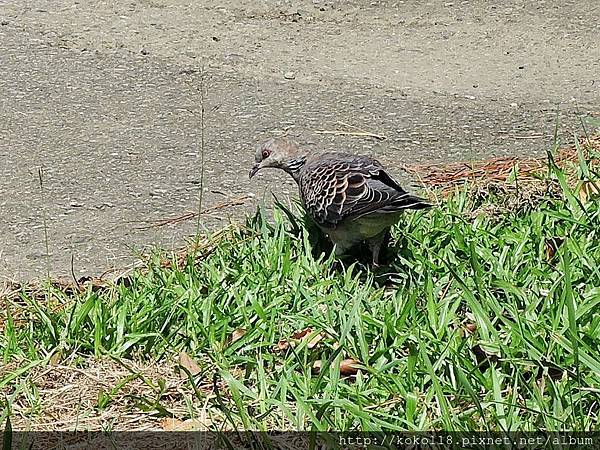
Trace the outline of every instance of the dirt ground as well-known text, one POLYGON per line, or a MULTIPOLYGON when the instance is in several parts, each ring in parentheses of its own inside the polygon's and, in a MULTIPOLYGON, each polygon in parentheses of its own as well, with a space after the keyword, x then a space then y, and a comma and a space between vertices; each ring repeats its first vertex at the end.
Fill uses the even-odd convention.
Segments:
POLYGON ((306 145, 374 154, 395 171, 404 163, 456 161, 508 154, 543 155, 552 139, 558 108, 562 138, 582 132, 580 118, 600 114, 600 5, 596 0, 559 1, 406 1, 144 0, 87 2, 71 0, 0 1, 0 278, 21 280, 44 277, 48 264, 54 277, 94 275, 129 263, 138 251, 156 245, 168 248, 181 246, 196 227, 193 220, 158 228, 144 226, 197 209, 200 178, 200 67, 205 69, 206 101, 204 206, 210 207, 250 193, 256 196, 243 205, 216 210, 205 218, 209 228, 254 208, 257 202, 271 203, 270 190, 295 196, 295 187, 281 174, 265 172, 250 184, 247 178, 255 144, 270 136, 287 133, 306 145), (355 136, 317 133, 346 129, 344 123, 387 137, 383 140, 355 136), (38 169, 43 168, 43 189, 39 182, 38 169))

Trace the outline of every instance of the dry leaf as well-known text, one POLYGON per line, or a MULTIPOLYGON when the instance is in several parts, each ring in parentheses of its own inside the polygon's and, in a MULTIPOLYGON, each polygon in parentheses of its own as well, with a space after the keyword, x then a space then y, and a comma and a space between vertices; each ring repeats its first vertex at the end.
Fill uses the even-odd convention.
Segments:
POLYGON ((564 238, 558 237, 554 237, 545 240, 545 248, 547 260, 549 261, 553 259, 558 249, 564 242, 564 238))
POLYGON ((599 195, 600 195, 600 183, 590 181, 586 180, 587 181, 583 181, 579 189, 578 194, 580 201, 585 204, 586 203, 599 195))
POLYGON ((51 356, 49 360, 49 364, 52 366, 56 366, 60 364, 62 357, 62 355, 60 351, 57 351, 51 356))
MULTIPOLYGON (((341 360, 340 365, 340 374, 343 376, 351 376, 356 375, 358 371, 361 367, 360 363, 358 361, 351 358, 341 360)), ((310 371, 314 374, 320 373, 322 365, 320 360, 316 360, 313 364, 310 371)))
POLYGON ((356 375, 360 367, 360 363, 354 359, 348 358, 350 359, 345 359, 340 362, 340 374, 344 376, 349 376, 356 375))
POLYGON ((477 325, 474 323, 468 323, 464 325, 465 333, 465 334, 470 335, 475 333, 477 329, 477 325))
POLYGON ((320 333, 316 335, 307 343, 307 345, 308 349, 312 349, 316 347, 321 340, 324 339, 325 335, 324 333, 320 333))
POLYGON ((231 341, 232 343, 238 340, 243 337, 246 333, 247 330, 244 328, 237 328, 232 334, 231 341))
POLYGON ((287 340, 281 339, 283 340, 279 340, 277 344, 274 346, 273 351, 278 352, 282 352, 288 349, 290 344, 289 343, 287 340))
POLYGON ((165 431, 183 431, 202 430, 206 430, 210 424, 210 420, 202 421, 198 419, 189 419, 182 421, 178 419, 172 418, 163 418, 160 422, 161 428, 165 431))
POLYGON ((181 366, 185 368, 193 375, 199 374, 202 370, 194 360, 185 352, 181 352, 178 357, 178 361, 181 366))
MULTIPOLYGON (((290 339, 282 339, 274 346, 273 351, 278 352, 282 352, 286 350, 291 346, 293 346, 306 340, 310 337, 313 331, 314 330, 310 327, 305 328, 305 329, 295 332, 291 335, 290 339)), ((319 343, 322 340, 326 337, 326 333, 322 332, 313 336, 307 343, 307 348, 312 349, 316 347, 319 343)))
POLYGON ((163 268, 170 268, 172 265, 172 261, 168 259, 164 258, 160 260, 160 266, 163 268))
POLYGON ((180 420, 172 418, 164 418, 160 421, 160 425, 163 430, 168 431, 173 431, 177 429, 183 422, 180 420))
POLYGON ((237 328, 237 329, 233 331, 233 332, 228 340, 227 345, 230 345, 234 343, 240 339, 246 334, 247 330, 244 328, 237 328))
POLYGON ((298 331, 292 334, 291 338, 297 340, 299 340, 303 338, 312 332, 312 328, 310 327, 308 327, 303 330, 299 331, 298 331))
POLYGON ((321 362, 322 361, 318 360, 314 362, 311 368, 311 372, 314 374, 316 374, 320 373, 321 367, 321 362))

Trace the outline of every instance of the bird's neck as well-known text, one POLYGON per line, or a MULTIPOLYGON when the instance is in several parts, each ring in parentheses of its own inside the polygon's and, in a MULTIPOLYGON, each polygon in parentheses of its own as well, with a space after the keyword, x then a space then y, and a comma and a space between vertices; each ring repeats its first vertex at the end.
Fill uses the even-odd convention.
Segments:
POLYGON ((285 171, 293 177, 296 182, 298 182, 300 176, 300 172, 302 168, 305 164, 307 159, 307 155, 303 155, 289 161, 284 169, 285 171))

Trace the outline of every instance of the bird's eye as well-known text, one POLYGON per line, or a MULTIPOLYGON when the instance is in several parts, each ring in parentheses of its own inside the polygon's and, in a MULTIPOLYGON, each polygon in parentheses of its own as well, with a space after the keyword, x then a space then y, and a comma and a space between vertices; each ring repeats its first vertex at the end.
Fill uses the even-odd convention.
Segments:
POLYGON ((267 156, 268 158, 271 152, 268 150, 264 150, 263 149, 262 154, 263 159, 267 158, 267 156))

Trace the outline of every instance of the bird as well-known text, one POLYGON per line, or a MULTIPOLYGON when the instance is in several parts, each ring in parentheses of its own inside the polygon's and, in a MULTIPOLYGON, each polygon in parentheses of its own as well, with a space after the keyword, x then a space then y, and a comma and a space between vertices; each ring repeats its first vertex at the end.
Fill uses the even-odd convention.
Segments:
POLYGON ((310 152, 293 141, 285 138, 273 138, 256 146, 255 163, 249 173, 250 180, 261 170, 267 168, 275 168, 288 172, 298 185, 301 202, 308 215, 329 238, 334 245, 336 258, 345 255, 352 247, 363 242, 367 243, 371 252, 373 266, 379 266, 381 249, 388 236, 390 228, 398 222, 403 212, 408 209, 416 210, 432 207, 427 200, 410 194, 397 183, 379 161, 370 157, 339 152, 310 152))

